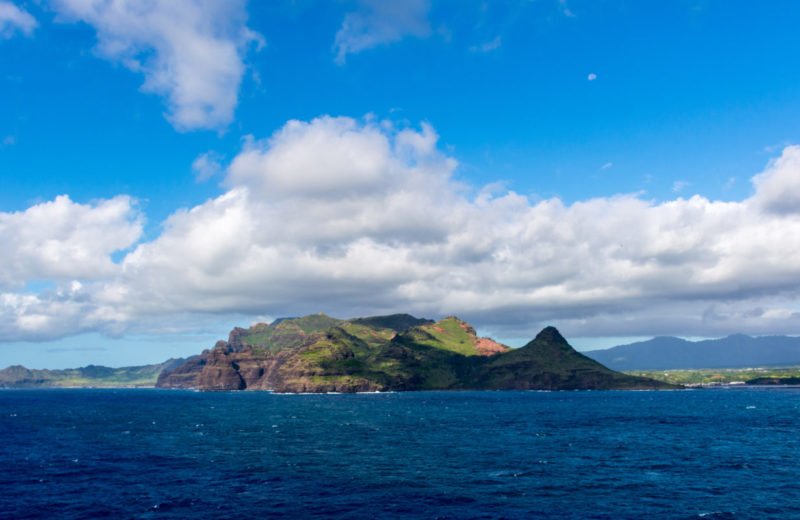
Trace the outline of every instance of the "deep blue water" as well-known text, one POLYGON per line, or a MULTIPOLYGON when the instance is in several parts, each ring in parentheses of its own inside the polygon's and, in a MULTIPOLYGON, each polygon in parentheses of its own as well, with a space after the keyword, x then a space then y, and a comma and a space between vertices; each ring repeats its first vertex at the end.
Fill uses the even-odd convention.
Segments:
POLYGON ((265 393, 204 393, 152 390, 41 390, 0 392, 0 515, 4 518, 64 517, 213 518, 315 517, 368 518, 642 518, 800 518, 800 389, 738 389, 670 392, 437 392, 358 395, 273 395, 265 393))

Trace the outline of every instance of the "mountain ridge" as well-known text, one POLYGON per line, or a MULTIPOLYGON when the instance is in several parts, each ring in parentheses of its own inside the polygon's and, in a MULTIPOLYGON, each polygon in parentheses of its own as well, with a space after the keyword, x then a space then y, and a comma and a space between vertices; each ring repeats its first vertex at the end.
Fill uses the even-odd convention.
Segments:
POLYGON ((755 337, 742 334, 733 334, 722 338, 697 341, 692 341, 670 336, 663 336, 606 349, 587 351, 583 353, 614 370, 665 370, 762 367, 800 365, 800 337, 786 336, 765 336, 755 337))
POLYGON ((83 367, 63 369, 30 369, 20 365, 12 365, 0 370, 0 388, 18 388, 61 387, 65 388, 82 387, 108 388, 151 387, 156 386, 158 376, 165 370, 171 370, 184 364, 187 360, 183 358, 173 358, 161 363, 115 368, 91 364, 83 367))

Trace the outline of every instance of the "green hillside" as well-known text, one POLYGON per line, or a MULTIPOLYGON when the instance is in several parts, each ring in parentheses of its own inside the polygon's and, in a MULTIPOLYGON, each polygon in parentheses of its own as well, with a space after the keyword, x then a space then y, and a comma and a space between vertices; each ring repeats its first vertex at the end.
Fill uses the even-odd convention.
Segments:
MULTIPOLYGON (((286 318, 277 320, 271 324, 259 323, 248 329, 234 329, 239 334, 234 334, 243 345, 264 349, 274 352, 289 348, 297 348, 305 342, 310 334, 326 330, 340 324, 344 320, 339 320, 320 313, 298 318, 286 318)), ((228 341, 233 344, 237 343, 234 336, 228 341)))

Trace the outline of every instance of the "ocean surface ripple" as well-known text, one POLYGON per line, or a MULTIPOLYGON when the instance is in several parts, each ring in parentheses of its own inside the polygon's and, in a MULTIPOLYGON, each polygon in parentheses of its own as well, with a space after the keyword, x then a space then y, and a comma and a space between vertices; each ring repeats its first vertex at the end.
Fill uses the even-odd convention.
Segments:
POLYGON ((436 392, 356 395, 279 395, 247 392, 213 393, 155 390, 0 390, 0 518, 275 518, 622 518, 800 518, 800 485, 796 474, 800 458, 800 389, 718 389, 668 392, 436 392))

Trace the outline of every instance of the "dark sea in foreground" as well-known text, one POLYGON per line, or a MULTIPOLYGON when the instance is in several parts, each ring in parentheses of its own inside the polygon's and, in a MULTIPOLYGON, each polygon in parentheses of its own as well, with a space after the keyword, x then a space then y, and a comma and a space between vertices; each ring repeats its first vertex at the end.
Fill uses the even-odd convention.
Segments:
POLYGON ((269 518, 273 517, 374 518, 422 517, 427 518, 800 518, 800 389, 719 389, 669 392, 435 392, 357 395, 274 395, 266 393, 202 393, 154 390, 0 390, 0 517, 5 518, 269 518))

